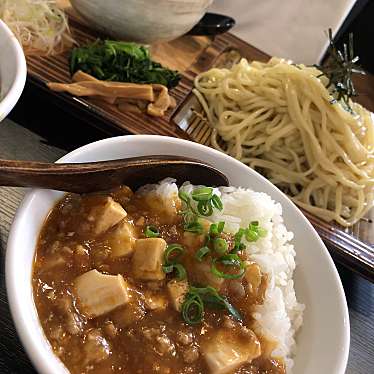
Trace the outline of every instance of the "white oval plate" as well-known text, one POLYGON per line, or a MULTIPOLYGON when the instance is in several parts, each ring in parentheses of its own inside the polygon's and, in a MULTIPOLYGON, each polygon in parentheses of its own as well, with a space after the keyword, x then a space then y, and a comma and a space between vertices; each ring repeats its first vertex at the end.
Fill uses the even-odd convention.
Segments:
MULTIPOLYGON (((180 139, 148 135, 111 138, 90 144, 76 150, 63 157, 59 162, 86 162, 156 154, 166 154, 193 157, 211 164, 227 175, 232 185, 246 187, 269 194, 275 201, 280 202, 283 208, 284 221, 288 229, 294 232, 295 237, 293 241, 295 246, 297 267, 294 276, 296 292, 299 301, 305 304, 304 324, 297 336, 298 347, 295 359, 294 374, 343 374, 347 363, 349 348, 349 321, 347 305, 341 282, 333 262, 326 248, 314 229, 294 204, 281 192, 262 176, 238 161, 210 148, 180 139)), ((6 280, 9 302, 18 333, 33 363, 41 374, 58 374, 67 372, 63 365, 53 353, 39 323, 33 300, 31 280, 35 247, 40 230, 48 213, 58 199, 62 197, 62 193, 49 190, 32 190, 26 196, 16 214, 9 237, 6 256, 6 280)))

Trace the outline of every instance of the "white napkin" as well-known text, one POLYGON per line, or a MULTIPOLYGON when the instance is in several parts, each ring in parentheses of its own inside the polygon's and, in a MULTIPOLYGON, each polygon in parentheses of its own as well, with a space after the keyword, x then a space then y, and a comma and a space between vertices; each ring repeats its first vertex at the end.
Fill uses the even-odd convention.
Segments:
POLYGON ((331 28, 334 35, 338 31, 354 4, 356 0, 216 0, 208 11, 229 15, 236 19, 237 26, 231 31, 237 36, 270 55, 290 59, 298 63, 312 64, 320 61, 324 54, 328 45, 327 29, 331 28))

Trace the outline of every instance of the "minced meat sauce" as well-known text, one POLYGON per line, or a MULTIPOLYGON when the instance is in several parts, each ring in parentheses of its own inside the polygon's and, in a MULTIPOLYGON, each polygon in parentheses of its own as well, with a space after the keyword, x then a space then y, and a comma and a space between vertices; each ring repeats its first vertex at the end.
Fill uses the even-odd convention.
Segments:
MULTIPOLYGON (((253 306, 263 303, 268 278, 255 263, 248 263, 243 278, 230 280, 220 278, 211 273, 208 260, 196 261, 195 254, 204 243, 204 235, 185 231, 180 213, 181 203, 177 195, 165 202, 154 194, 135 194, 124 186, 106 194, 82 195, 68 194, 52 210, 42 229, 37 247, 33 275, 34 300, 44 332, 54 351, 71 373, 159 373, 166 374, 211 373, 217 374, 230 373, 245 374, 266 373, 285 374, 284 362, 270 355, 277 344, 254 333, 252 316, 253 306), (242 317, 241 321, 235 320, 226 309, 205 308, 203 320, 199 323, 189 325, 183 318, 181 311, 185 296, 190 286, 196 284, 213 287, 235 307, 242 317), (163 270, 164 256, 167 245, 178 243, 185 249, 180 261, 187 273, 187 279, 177 281, 173 272, 166 274, 163 270), (149 236, 148 228, 157 229, 157 234, 149 236)), ((229 234, 222 233, 230 251, 233 239, 229 234)))

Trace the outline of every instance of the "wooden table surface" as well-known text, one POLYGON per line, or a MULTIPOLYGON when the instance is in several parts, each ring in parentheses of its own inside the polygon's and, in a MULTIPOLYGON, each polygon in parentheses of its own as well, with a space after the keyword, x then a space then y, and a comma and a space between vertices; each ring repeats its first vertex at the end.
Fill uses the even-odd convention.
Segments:
MULTIPOLYGON (((338 268, 343 282, 349 306, 351 329, 351 343, 347 374, 374 374, 374 285, 357 275, 343 268, 338 268)), ((24 194, 24 190, 19 188, 10 188, 0 187, 0 247, 1 255, 0 288, 0 374, 15 373, 26 374, 35 372, 18 339, 9 310, 6 296, 4 263, 7 238, 10 226, 15 212, 24 194)), ((0 158, 23 159, 45 161, 53 161, 65 154, 67 150, 50 145, 46 139, 6 118, 0 125, 0 158)), ((71 149, 71 144, 65 148, 71 149)), ((319 374, 330 374, 328 373, 315 373, 319 374)))

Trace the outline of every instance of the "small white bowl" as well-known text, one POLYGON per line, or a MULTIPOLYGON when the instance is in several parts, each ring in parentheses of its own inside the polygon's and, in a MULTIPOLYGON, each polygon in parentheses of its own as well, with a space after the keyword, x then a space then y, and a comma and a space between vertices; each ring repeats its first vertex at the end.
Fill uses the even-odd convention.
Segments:
POLYGON ((75 10, 92 26, 97 28, 104 33, 119 39, 149 44, 160 41, 165 41, 175 39, 187 32, 202 18, 206 10, 213 0, 104 0, 71 0, 71 3, 75 10))
POLYGON ((19 99, 24 87, 27 73, 26 62, 22 48, 14 35, 3 21, 0 19, 0 122, 6 117, 13 108, 19 99))
MULTIPOLYGON (((59 162, 76 162, 95 161, 156 154, 166 154, 193 157, 211 164, 227 175, 232 185, 245 187, 266 193, 282 205, 285 224, 295 235, 293 242, 295 246, 297 266, 294 277, 297 297, 306 307, 303 326, 297 336, 298 347, 295 361, 294 374, 343 374, 347 363, 350 339, 348 310, 342 285, 333 262, 326 248, 314 229, 294 204, 281 192, 262 176, 238 161, 215 150, 192 142, 167 137, 145 135, 143 136, 127 136, 111 138, 90 144, 76 150, 63 157, 59 162)), ((35 248, 40 230, 49 211, 63 194, 59 192, 48 190, 32 190, 26 196, 18 210, 11 229, 6 254, 6 282, 10 308, 19 334, 27 352, 38 371, 43 374, 66 374, 67 370, 54 354, 43 333, 33 300, 31 280, 35 248)))

